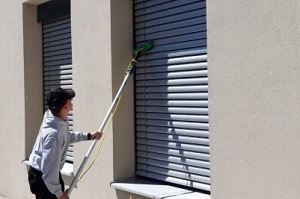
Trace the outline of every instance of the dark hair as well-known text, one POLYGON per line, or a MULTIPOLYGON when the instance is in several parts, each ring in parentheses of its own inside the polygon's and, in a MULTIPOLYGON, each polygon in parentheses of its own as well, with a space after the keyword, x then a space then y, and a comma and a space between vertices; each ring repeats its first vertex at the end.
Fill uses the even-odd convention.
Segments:
POLYGON ((58 106, 53 107, 49 107, 49 108, 53 115, 58 115, 62 109, 63 107, 66 103, 65 104, 58 106))

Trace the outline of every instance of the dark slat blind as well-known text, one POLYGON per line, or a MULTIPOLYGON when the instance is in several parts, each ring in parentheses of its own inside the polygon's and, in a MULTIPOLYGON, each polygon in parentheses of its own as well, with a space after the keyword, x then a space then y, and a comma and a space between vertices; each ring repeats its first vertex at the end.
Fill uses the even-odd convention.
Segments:
MULTIPOLYGON (((43 58, 44 76, 43 74, 44 82, 44 96, 53 88, 57 87, 61 87, 65 89, 69 89, 72 88, 72 59, 71 36, 71 24, 70 17, 66 17, 51 21, 43 22, 42 28, 43 34, 43 58)), ((67 162, 73 163, 73 147, 71 144, 68 149, 67 156, 67 162)), ((73 114, 74 113, 70 112, 69 117, 70 130, 73 131, 73 114)), ((46 110, 48 108, 44 102, 46 110)))
POLYGON ((135 41, 137 46, 148 40, 153 40, 154 48, 140 58, 136 71, 135 80, 136 116, 137 168, 136 173, 137 175, 198 189, 210 191, 209 125, 208 106, 207 44, 206 21, 206 1, 198 0, 174 0, 170 1, 150 0, 135 0, 135 41))

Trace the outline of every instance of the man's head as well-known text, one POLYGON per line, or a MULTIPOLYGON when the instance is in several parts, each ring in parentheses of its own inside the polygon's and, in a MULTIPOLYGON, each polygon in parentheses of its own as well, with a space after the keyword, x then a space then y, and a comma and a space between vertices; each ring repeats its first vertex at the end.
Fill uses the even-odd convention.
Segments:
MULTIPOLYGON (((49 108, 54 114, 58 114, 67 103, 68 105, 68 100, 70 101, 71 99, 75 97, 75 93, 73 89, 66 90, 59 87, 51 90, 46 96, 46 102, 49 107, 49 108)), ((71 111, 71 108, 70 109, 71 111)))

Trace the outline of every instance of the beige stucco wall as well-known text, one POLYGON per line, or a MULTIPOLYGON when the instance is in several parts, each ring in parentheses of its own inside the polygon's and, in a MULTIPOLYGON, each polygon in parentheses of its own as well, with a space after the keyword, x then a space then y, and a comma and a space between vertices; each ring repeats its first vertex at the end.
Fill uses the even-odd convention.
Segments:
POLYGON ((42 115, 42 75, 41 32, 41 25, 36 23, 36 6, 27 4, 23 4, 23 1, 6 1, 0 8, 1 18, 0 43, 0 61, 1 65, 0 70, 0 88, 1 92, 0 97, 0 108, 1 112, 0 117, 0 144, 1 148, 0 153, 1 162, 0 167, 1 173, 0 188, 0 196, 15 198, 30 198, 29 187, 27 183, 27 173, 26 166, 20 162, 25 159, 28 158, 40 124, 42 115))
POLYGON ((208 57, 210 130, 212 195, 212 199, 279 199, 283 198, 296 199, 300 197, 300 110, 299 106, 300 92, 300 33, 300 4, 299 0, 277 1, 260 0, 244 1, 224 0, 226 1, 208 1, 208 57))
MULTIPOLYGON (((300 132, 300 110, 298 104, 300 96, 299 66, 300 26, 300 4, 297 0, 281 1, 254 0, 250 2, 227 0, 223 1, 208 1, 208 45, 209 97, 212 199, 251 199, 255 198, 272 199, 282 198, 297 199, 300 194, 300 132)), ((42 112, 41 93, 41 41, 38 36, 41 32, 41 27, 35 20, 37 0, 26 1, 22 0, 2 1, 0 24, 0 72, 0 159, 0 195, 14 199, 25 198, 32 198, 27 183, 26 167, 20 162, 29 155, 36 134, 35 130, 40 124, 42 112)), ((72 0, 71 4, 74 87, 77 93, 74 103, 74 126, 76 130, 93 131, 98 129, 123 79, 125 70, 130 60, 133 46, 133 26, 132 1, 103 1, 93 0, 88 3, 77 0, 72 0)), ((109 182, 134 175, 135 156, 134 152, 133 99, 133 82, 131 78, 126 87, 121 103, 98 158, 93 167, 79 183, 72 193, 72 199, 81 198, 139 199, 143 197, 110 188, 109 182)), ((75 170, 77 170, 91 142, 76 144, 75 151, 75 170)))
MULTIPOLYGON (((72 33, 73 71, 73 82, 74 88, 78 94, 74 100, 74 125, 75 129, 86 131, 93 131, 98 130, 123 80, 127 66, 131 59, 133 44, 133 36, 132 27, 133 23, 132 12, 132 3, 130 0, 124 1, 100 1, 94 0, 88 4, 79 0, 72 0, 71 5, 72 33)), ((122 98, 110 129, 101 150, 99 157, 91 169, 79 183, 78 188, 73 191, 72 197, 77 198, 98 198, 129 198, 130 194, 123 194, 122 197, 117 196, 116 190, 110 187, 110 183, 116 180, 134 175, 135 163, 134 143, 133 84, 132 77, 124 89, 122 98)), ((75 148, 75 171, 79 168, 82 159, 91 143, 80 143, 75 148)), ((96 146, 94 152, 95 155, 99 147, 96 146)))
MULTIPOLYGON (((0 151, 1 165, 0 196, 12 198, 32 198, 27 181, 26 166, 20 162, 29 156, 42 116, 42 82, 41 25, 36 23, 36 5, 45 1, 15 1, 3 1, 0 10, 2 27, 0 31, 0 59, 1 65, 0 69, 1 107, 0 144, 2 149, 0 151)), ((72 36, 74 85, 77 95, 74 101, 74 129, 90 132, 98 129, 123 79, 127 65, 131 59, 133 44, 132 19, 132 1, 121 1, 112 3, 108 1, 93 1, 88 4, 84 2, 72 0, 72 36)), ((133 113, 133 83, 132 78, 127 85, 113 123, 109 131, 99 157, 95 164, 72 192, 72 198, 132 198, 130 194, 119 192, 110 187, 110 182, 134 175, 134 168, 135 157, 134 150, 133 113)), ((91 142, 77 144, 75 148, 75 170, 77 170, 91 142)), ((91 159, 95 156, 94 152, 91 159)))
MULTIPOLYGON (((110 10, 110 1, 95 1, 88 3, 78 0, 71 2, 72 36, 73 68, 73 82, 74 88, 78 95, 74 100, 74 129, 90 132, 98 130, 112 100, 111 50, 111 28, 110 21, 111 17, 110 10)), ((113 146, 112 131, 110 130, 107 136, 99 157, 92 168, 80 182, 77 189, 73 190, 72 197, 77 198, 99 198, 100 196, 106 198, 113 198, 113 191, 108 185, 112 181, 113 165, 113 146)), ((79 168, 81 161, 91 143, 82 143, 75 146, 75 171, 79 168)), ((95 152, 99 149, 96 145, 95 152)), ((90 158, 93 159, 94 155, 90 158)))
POLYGON ((23 16, 23 8, 20 1, 4 1, 0 7, 1 18, 0 41, 0 93, 0 144, 1 148, 0 153, 1 162, 0 167, 0 173, 1 177, 0 184, 0 195, 7 196, 12 196, 15 198, 22 198, 21 193, 20 192, 25 189, 24 183, 26 180, 26 168, 21 164, 21 160, 25 158, 25 104, 24 73, 23 42, 23 16))
POLYGON ((42 34, 41 29, 41 24, 36 22, 37 14, 37 6, 28 4, 23 4, 23 44, 24 48, 23 52, 24 62, 24 78, 25 100, 25 157, 28 157, 30 154, 36 137, 37 131, 39 127, 42 120, 43 110, 43 80, 42 75, 43 71, 42 64, 42 39, 40 35, 42 34))

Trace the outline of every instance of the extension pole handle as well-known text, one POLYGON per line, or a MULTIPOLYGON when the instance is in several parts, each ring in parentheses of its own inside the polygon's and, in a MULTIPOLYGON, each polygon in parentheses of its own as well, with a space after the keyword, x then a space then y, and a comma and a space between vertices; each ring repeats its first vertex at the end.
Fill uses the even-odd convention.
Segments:
MULTIPOLYGON (((134 64, 135 66, 136 62, 132 62, 129 68, 131 69, 126 72, 126 75, 121 86, 120 86, 119 90, 116 95, 105 117, 98 131, 101 132, 102 132, 108 120, 116 105, 125 86, 134 69, 134 64)), ((68 193, 69 197, 71 193, 74 187, 74 186, 82 172, 84 167, 86 164, 91 154, 91 153, 96 145, 96 144, 98 141, 98 139, 95 139, 91 145, 84 158, 75 176, 72 181, 68 191, 68 193)))

